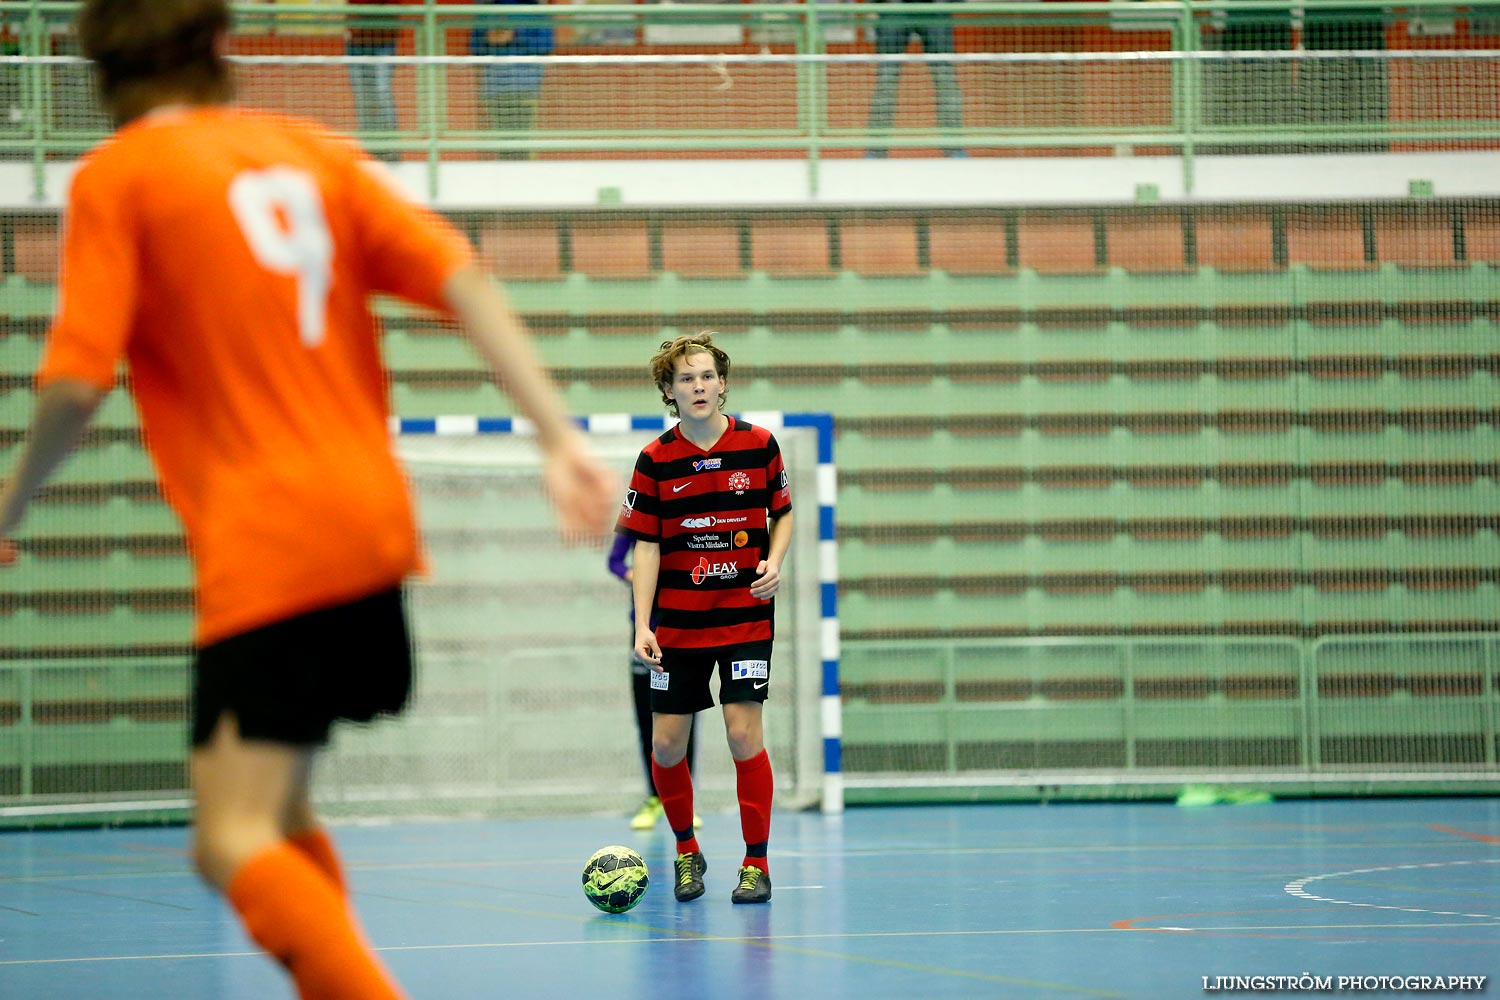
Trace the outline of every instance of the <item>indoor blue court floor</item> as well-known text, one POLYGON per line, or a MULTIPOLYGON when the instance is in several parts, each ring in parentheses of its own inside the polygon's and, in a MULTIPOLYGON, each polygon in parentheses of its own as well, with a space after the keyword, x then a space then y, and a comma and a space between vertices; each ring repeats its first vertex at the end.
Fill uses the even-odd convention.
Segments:
MULTIPOLYGON (((1500 799, 1293 800, 1184 809, 1169 803, 864 807, 837 817, 780 812, 774 819, 771 856, 775 898, 766 906, 735 906, 728 901, 741 853, 737 815, 708 815, 700 838, 709 862, 707 895, 686 905, 672 899, 668 831, 632 835, 624 816, 335 827, 367 934, 415 1000, 832 998, 1165 998, 1214 996, 1219 976, 1408 977, 1487 976, 1484 995, 1500 992, 1500 799), (654 881, 635 910, 615 917, 595 912, 581 896, 580 868, 594 849, 612 842, 635 846, 648 859, 654 881)), ((247 942, 230 911, 189 872, 182 827, 0 833, 0 998, 7 1000, 278 1000, 294 995, 286 977, 247 942)), ((1362 996, 1470 995, 1474 993, 1363 989, 1362 996)))

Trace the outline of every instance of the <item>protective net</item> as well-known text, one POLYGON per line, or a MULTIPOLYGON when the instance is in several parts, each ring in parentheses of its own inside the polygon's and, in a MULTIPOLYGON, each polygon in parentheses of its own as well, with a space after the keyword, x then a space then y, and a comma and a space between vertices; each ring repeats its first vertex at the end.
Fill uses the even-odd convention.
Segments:
MULTIPOLYGON (((388 33, 346 52, 346 15, 246 6, 234 44, 244 99, 353 129, 415 195, 441 208, 474 240, 485 268, 507 283, 576 413, 639 412, 641 360, 665 337, 712 327, 735 359, 734 407, 833 413, 837 420, 843 765, 852 800, 924 794, 1047 794, 1055 787, 1129 794, 1215 780, 1295 790, 1494 789, 1500 713, 1500 433, 1495 391, 1500 199, 1491 157, 1500 139, 1499 6, 1420 14, 1367 7, 1280 9, 1160 2, 1086 11, 951 5, 812 4, 801 8, 554 5, 363 10, 358 24, 388 33), (541 67, 535 103, 486 97, 487 71, 541 67), (548 52, 492 53, 510 31, 551 27, 548 52)), ((181 541, 152 484, 127 396, 119 393, 26 526, 20 568, 0 576, 0 791, 15 801, 181 789, 182 666, 191 598, 181 541)), ((60 54, 66 33, 4 5, 19 55, 0 62, 1 125, 0 447, 15 454, 57 275, 58 206, 71 157, 103 134, 84 71, 60 54)), ((383 305, 392 398, 401 415, 511 412, 454 330, 429 318, 383 305)), ((598 637, 611 698, 624 699, 624 604, 598 637)), ((576 582, 624 599, 592 557, 576 582)), ((625 741, 629 713, 620 702, 603 713, 625 741)), ((621 786, 636 795, 633 758, 620 750, 621 786)))
MULTIPOLYGON (((607 571, 604 550, 564 547, 540 488, 539 453, 528 436, 485 434, 404 434, 398 446, 416 495, 430 563, 427 575, 407 588, 419 674, 411 711, 396 722, 341 729, 318 771, 319 802, 334 815, 626 812, 649 794, 631 699, 630 648, 633 638, 628 587, 607 571)), ((822 737, 819 728, 820 665, 816 525, 816 434, 788 427, 775 430, 788 464, 795 505, 808 505, 785 568, 785 589, 778 598, 773 672, 775 696, 765 705, 766 738, 782 807, 802 808, 819 803, 822 793, 822 737)), ((695 802, 703 813, 736 807, 735 774, 719 712, 710 709, 696 719, 695 802)), ((591 443, 626 479, 642 446, 662 430, 590 434, 591 443)))

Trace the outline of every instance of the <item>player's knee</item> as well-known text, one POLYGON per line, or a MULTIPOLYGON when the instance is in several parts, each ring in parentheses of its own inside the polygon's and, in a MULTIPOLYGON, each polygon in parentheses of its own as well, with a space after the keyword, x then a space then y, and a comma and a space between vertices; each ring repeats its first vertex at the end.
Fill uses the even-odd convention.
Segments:
POLYGON ((685 735, 680 739, 673 736, 657 733, 652 736, 653 758, 659 766, 666 768, 674 767, 684 759, 686 755, 687 739, 685 735))
POLYGON ((233 870, 233 863, 224 838, 217 836, 211 831, 200 827, 195 829, 192 844, 191 855, 194 868, 204 881, 222 889, 226 887, 233 870))
POLYGON ((737 760, 746 760, 759 754, 763 748, 763 734, 760 726, 748 721, 726 722, 726 734, 732 756, 737 760))
POLYGON ((210 823, 195 826, 192 847, 192 858, 195 869, 206 882, 221 889, 226 889, 238 869, 258 853, 275 844, 278 839, 274 829, 253 824, 242 825, 210 823))

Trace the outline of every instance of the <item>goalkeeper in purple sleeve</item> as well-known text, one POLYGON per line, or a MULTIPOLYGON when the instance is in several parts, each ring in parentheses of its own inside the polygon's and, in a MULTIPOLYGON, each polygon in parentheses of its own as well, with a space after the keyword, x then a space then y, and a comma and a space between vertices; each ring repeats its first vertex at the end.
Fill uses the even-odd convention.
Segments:
MULTIPOLYGON (((653 725, 650 690, 650 666, 631 649, 630 657, 631 687, 646 790, 646 797, 630 823, 634 830, 652 830, 664 812, 654 786, 651 770, 652 736, 653 725)), ((616 534, 606 562, 610 572, 629 586, 631 578, 629 559, 636 541, 628 535, 616 534)), ((695 721, 689 736, 687 758, 690 770, 695 759, 695 721)), ((632 599, 628 620, 630 624, 629 634, 632 647, 634 635, 634 611, 632 599)), ((701 823, 695 815, 695 825, 701 823)))

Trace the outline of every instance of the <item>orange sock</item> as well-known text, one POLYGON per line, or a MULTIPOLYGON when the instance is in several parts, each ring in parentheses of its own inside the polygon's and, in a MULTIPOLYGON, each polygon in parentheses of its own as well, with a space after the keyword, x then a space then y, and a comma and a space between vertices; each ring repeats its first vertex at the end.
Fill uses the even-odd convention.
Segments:
POLYGON ((289 970, 303 1000, 404 1000, 405 996, 358 933, 343 899, 330 878, 290 842, 280 843, 257 854, 237 870, 226 893, 251 937, 289 970))
POLYGON ((332 880, 341 895, 347 896, 347 886, 342 864, 332 839, 324 828, 315 826, 302 830, 288 838, 288 843, 304 854, 322 873, 332 880))

